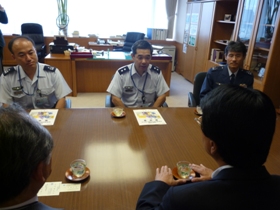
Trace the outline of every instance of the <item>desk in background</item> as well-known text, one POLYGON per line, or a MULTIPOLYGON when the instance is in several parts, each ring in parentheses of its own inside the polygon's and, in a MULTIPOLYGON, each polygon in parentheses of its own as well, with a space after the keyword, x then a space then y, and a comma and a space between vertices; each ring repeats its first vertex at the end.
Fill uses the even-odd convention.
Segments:
MULTIPOLYGON (((91 59, 83 58, 76 58, 72 59, 68 56, 63 54, 50 54, 45 57, 45 63, 58 68, 62 73, 66 81, 72 90, 72 96, 77 96, 77 92, 106 92, 111 80, 113 75, 116 71, 116 70, 122 66, 129 64, 133 62, 129 53, 120 52, 116 52, 110 51, 108 56, 105 50, 105 55, 101 58, 95 58, 91 59)), ((163 76, 165 79, 168 86, 170 87, 171 74, 172 66, 172 57, 167 55, 159 54, 161 55, 153 55, 152 59, 151 64, 158 66, 162 71, 163 76)))
MULTIPOLYGON (((186 160, 198 164, 202 163, 206 166, 214 169, 218 166, 214 161, 204 150, 202 142, 202 133, 199 125, 194 119, 196 116, 193 108, 157 108, 165 120, 168 125, 143 126, 139 126, 132 109, 126 108, 126 118, 111 118, 110 114, 111 108, 97 108, 93 109, 60 109, 57 116, 54 126, 47 126, 54 139, 54 146, 52 162, 52 173, 47 181, 56 181, 69 182, 64 175, 71 161, 77 158, 82 158, 87 161, 87 165, 91 172, 90 177, 82 183, 81 192, 62 192, 59 196, 39 197, 40 201, 54 207, 58 207, 66 209, 71 209, 86 210, 91 209, 130 210, 135 208, 138 197, 145 183, 154 180, 156 168, 165 165, 172 167, 176 166, 176 162, 180 160, 186 160)), ((277 120, 276 132, 269 156, 266 165, 270 173, 276 174, 280 174, 280 155, 279 151, 280 141, 280 121, 279 116, 277 120)))

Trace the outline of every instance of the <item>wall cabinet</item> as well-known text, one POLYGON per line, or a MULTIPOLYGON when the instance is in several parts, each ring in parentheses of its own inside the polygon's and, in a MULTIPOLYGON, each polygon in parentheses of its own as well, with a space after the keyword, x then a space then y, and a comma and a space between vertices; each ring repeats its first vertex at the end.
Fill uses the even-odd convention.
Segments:
POLYGON ((207 51, 209 48, 209 38, 211 30, 212 24, 212 19, 214 7, 215 2, 207 2, 201 3, 199 2, 187 3, 187 17, 189 16, 191 20, 188 27, 186 27, 187 39, 187 46, 186 53, 184 56, 185 63, 185 67, 182 74, 186 79, 192 82, 194 81, 194 76, 199 72, 203 71, 205 64, 207 60, 207 51))
POLYGON ((212 49, 217 48, 224 50, 228 40, 241 40, 247 47, 247 54, 244 63, 244 69, 249 70, 254 74, 254 88, 265 92, 273 101, 274 105, 278 108, 280 104, 280 64, 279 60, 280 50, 280 36, 279 21, 280 17, 279 6, 279 1, 271 0, 233 0, 231 1, 215 1, 215 6, 213 24, 210 39, 210 46, 208 50, 208 60, 206 63, 204 71, 206 71, 211 67, 222 64, 211 60, 211 53, 212 49), (232 16, 230 18, 226 18, 227 14, 232 16))

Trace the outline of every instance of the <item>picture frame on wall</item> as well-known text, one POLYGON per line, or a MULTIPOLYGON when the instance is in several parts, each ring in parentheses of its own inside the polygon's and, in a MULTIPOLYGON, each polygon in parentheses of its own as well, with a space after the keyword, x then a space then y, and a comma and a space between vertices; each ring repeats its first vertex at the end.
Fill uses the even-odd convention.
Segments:
POLYGON ((225 14, 224 17, 224 21, 231 21, 232 15, 230 14, 225 14))

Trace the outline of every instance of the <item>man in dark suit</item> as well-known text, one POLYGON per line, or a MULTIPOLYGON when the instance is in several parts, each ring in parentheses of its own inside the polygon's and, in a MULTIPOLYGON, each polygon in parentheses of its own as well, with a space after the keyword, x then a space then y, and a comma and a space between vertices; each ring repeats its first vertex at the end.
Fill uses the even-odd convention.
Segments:
POLYGON ((251 72, 246 70, 242 69, 244 58, 245 60, 247 50, 246 46, 241 42, 230 41, 225 49, 225 60, 227 61, 227 65, 214 67, 208 70, 207 74, 202 85, 200 93, 200 98, 202 98, 209 92, 220 85, 229 84, 239 85, 243 87, 253 88, 254 77, 251 72))
POLYGON ((174 210, 187 209, 213 209, 217 210, 222 209, 232 210, 243 209, 280 209, 280 176, 270 175, 264 165, 269 152, 275 129, 276 117, 275 109, 271 100, 263 93, 259 91, 238 86, 223 85, 216 88, 209 93, 201 100, 201 106, 203 113, 201 127, 203 134, 202 140, 205 150, 217 163, 220 166, 214 171, 202 165, 191 164, 191 168, 200 174, 200 177, 193 178, 190 183, 178 185, 184 183, 184 179, 174 180, 171 169, 166 166, 156 170, 156 174, 155 181, 146 184, 138 200, 137 209, 170 209, 174 210))
POLYGON ((51 154, 53 147, 53 140, 48 130, 41 125, 25 111, 17 105, 12 105, 6 108, 0 107, 0 164, 1 168, 0 179, 1 180, 0 185, 1 192, 0 199, 0 209, 35 210, 54 210, 54 209, 42 203, 38 202, 37 193, 44 184, 51 172, 51 154))
MULTIPOLYGON (((3 58, 3 49, 5 45, 4 36, 3 38, 2 32, 0 29, 0 75, 2 74, 3 70, 2 60, 3 58)), ((8 18, 6 14, 5 10, 0 4, 0 22, 4 24, 7 24, 8 22, 8 18)))

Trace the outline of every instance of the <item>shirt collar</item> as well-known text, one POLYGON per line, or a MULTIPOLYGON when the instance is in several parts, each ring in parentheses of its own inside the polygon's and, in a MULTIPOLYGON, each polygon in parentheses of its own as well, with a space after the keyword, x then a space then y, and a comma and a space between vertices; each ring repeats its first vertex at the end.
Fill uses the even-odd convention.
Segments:
POLYGON ((0 210, 4 210, 15 209, 20 207, 25 206, 27 205, 38 201, 38 197, 36 196, 34 196, 34 197, 22 203, 15 205, 7 207, 0 208, 0 210))
MULTIPOLYGON (((131 71, 131 75, 138 74, 139 75, 136 70, 135 67, 134 63, 133 65, 132 63, 130 67, 131 71)), ((142 76, 146 75, 146 73, 151 74, 150 71, 152 70, 150 70, 152 65, 150 63, 149 65, 146 72, 142 75, 142 76)))
POLYGON ((224 165, 218 168, 212 173, 211 178, 215 178, 213 177, 217 176, 218 173, 224 169, 229 168, 233 168, 233 166, 229 165, 224 165))
POLYGON ((234 73, 231 72, 231 71, 227 65, 229 76, 232 76, 230 75, 234 74, 236 76, 239 70, 239 69, 234 73))

